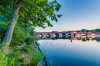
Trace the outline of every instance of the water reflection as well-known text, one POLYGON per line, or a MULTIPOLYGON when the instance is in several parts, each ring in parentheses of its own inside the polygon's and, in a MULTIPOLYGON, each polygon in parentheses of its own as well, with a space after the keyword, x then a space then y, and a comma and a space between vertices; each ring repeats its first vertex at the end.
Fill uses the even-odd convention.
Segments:
POLYGON ((38 47, 39 52, 42 54, 43 58, 42 63, 43 61, 43 66, 48 66, 48 62, 45 55, 42 51, 39 45, 41 45, 36 41, 34 41, 34 48, 35 52, 38 47))
POLYGON ((100 66, 100 42, 98 42, 95 40, 89 40, 85 41, 79 40, 72 40, 72 43, 71 40, 63 39, 65 40, 61 39, 57 39, 59 40, 42 40, 38 41, 40 44, 40 48, 41 48, 43 53, 44 53, 46 57, 46 61, 47 59, 49 66, 52 61, 52 66, 100 66))
POLYGON ((74 38, 70 39, 69 38, 70 42, 73 42, 73 40, 81 40, 83 42, 89 41, 93 41, 100 42, 100 36, 99 38, 89 39, 78 39, 74 38))

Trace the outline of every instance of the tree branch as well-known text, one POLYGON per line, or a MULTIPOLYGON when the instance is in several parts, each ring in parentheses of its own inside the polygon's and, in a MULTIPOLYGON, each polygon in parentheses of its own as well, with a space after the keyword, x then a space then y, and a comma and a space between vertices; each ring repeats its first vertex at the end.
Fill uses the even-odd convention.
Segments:
POLYGON ((20 0, 15 4, 18 5, 24 0, 20 0))

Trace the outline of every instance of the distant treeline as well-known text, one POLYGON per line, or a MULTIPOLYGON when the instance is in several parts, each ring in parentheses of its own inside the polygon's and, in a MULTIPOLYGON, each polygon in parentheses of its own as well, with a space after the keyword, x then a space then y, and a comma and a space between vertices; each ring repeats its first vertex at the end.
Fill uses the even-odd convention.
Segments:
POLYGON ((91 30, 83 29, 78 31, 79 32, 100 32, 100 29, 95 29, 91 30))
POLYGON ((100 29, 95 29, 93 30, 89 30, 92 32, 100 32, 100 29))

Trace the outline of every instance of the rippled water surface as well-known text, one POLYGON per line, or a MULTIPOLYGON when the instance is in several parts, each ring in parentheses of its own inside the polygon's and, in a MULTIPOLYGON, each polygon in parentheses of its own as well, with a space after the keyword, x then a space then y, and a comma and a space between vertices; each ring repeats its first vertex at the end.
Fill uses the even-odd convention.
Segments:
POLYGON ((87 41, 75 40, 74 39, 71 43, 70 40, 41 40, 37 42, 41 43, 40 44, 40 47, 46 57, 48 64, 52 64, 52 66, 100 66, 100 42, 96 42, 95 40, 91 41, 93 40, 87 41))

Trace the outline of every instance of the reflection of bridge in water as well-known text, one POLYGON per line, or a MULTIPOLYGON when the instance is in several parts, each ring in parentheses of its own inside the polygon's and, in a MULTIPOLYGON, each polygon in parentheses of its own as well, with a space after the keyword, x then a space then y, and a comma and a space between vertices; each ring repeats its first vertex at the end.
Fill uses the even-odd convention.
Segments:
POLYGON ((74 39, 79 40, 88 40, 93 39, 100 38, 100 32, 94 32, 96 33, 88 32, 39 32, 34 34, 36 35, 36 36, 42 39, 65 39, 76 40, 74 39))

